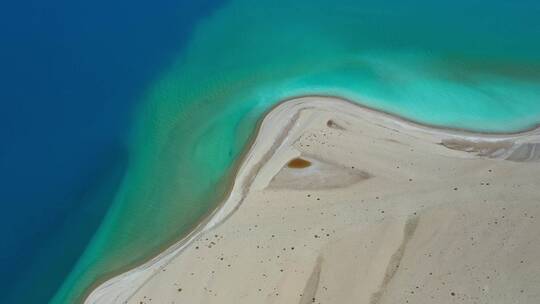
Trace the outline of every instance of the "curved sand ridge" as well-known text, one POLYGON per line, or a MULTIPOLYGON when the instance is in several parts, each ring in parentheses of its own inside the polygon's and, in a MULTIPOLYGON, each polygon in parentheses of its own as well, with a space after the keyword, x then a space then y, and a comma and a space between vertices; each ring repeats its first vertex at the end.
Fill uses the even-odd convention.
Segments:
POLYGON ((84 303, 390 303, 425 294, 418 302, 448 302, 454 298, 503 300, 519 298, 537 299, 540 295, 530 284, 540 281, 540 262, 533 258, 540 253, 539 237, 531 233, 540 229, 536 216, 540 216, 540 182, 536 177, 540 172, 540 133, 538 129, 516 134, 478 134, 423 126, 333 97, 308 96, 284 101, 275 107, 264 117, 256 136, 241 162, 229 196, 216 210, 185 238, 148 262, 103 283, 88 296, 84 303), (287 167, 287 163, 296 158, 308 161, 309 165, 302 168, 287 167))

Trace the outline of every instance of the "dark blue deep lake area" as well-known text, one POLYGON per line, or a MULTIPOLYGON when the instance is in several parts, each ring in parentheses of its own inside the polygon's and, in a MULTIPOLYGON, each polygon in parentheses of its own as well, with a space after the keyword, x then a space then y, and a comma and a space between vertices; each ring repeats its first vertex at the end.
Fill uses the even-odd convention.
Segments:
POLYGON ((218 5, 217 1, 161 1, 154 3, 146 1, 23 1, 3 3, 0 12, 0 68, 0 198, 2 210, 0 224, 0 260, 2 295, 2 303, 44 303, 49 300, 70 271, 100 223, 122 178, 129 156, 127 150, 128 132, 133 112, 147 86, 174 58, 190 38, 189 34, 197 20, 207 15, 218 5))

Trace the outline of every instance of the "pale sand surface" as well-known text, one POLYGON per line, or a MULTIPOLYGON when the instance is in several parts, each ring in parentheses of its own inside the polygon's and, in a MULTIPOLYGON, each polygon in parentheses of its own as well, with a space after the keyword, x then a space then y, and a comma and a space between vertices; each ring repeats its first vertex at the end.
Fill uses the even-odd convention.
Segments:
POLYGON ((337 99, 326 97, 303 97, 282 103, 267 114, 251 147, 240 166, 229 198, 188 237, 144 265, 106 282, 91 293, 85 303, 442 303, 540 303, 540 133, 536 130, 513 135, 488 135, 436 129, 418 125, 337 99), (313 165, 302 169, 287 168, 286 164, 297 156, 310 161, 313 165))

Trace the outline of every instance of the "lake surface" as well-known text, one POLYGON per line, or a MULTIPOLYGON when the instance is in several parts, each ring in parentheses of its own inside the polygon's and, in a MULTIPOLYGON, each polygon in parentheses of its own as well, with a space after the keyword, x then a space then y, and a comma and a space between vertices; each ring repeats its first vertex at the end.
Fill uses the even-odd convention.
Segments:
POLYGON ((53 296, 79 259, 109 208, 125 174, 130 154, 128 145, 135 108, 141 104, 145 91, 171 64, 186 45, 197 22, 220 5, 218 1, 197 1, 189 4, 181 1, 165 1, 149 6, 146 1, 51 1, 33 1, 24 0, 3 4, 0 13, 0 36, 2 40, 0 51, 0 136, 0 200, 3 210, 0 223, 0 258, 2 303, 46 303, 53 296))
POLYGON ((98 1, 81 6, 68 2, 55 5, 35 5, 31 11, 20 9, 5 21, 11 44, 5 51, 16 61, 4 59, 10 72, 3 75, 2 112, 2 198, 8 211, 3 214, 2 264, 9 270, 3 279, 12 303, 44 303, 55 293, 52 303, 73 303, 94 283, 142 262, 177 240, 196 224, 226 191, 226 177, 262 114, 280 100, 305 94, 322 94, 339 96, 426 124, 486 132, 513 132, 531 128, 540 122, 540 25, 540 5, 533 1, 505 2, 457 1, 441 5, 426 1, 386 1, 272 0, 252 1, 234 0, 191 3, 168 1, 158 5, 128 2, 116 5, 98 1), (31 22, 15 18, 28 14, 31 22), (28 296, 29 285, 38 292, 28 296))

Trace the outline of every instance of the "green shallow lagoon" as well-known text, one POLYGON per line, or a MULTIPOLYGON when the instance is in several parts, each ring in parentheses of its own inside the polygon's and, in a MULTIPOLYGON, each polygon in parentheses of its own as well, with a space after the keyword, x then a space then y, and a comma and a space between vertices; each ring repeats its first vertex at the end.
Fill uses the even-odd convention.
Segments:
POLYGON ((95 282, 143 262, 179 239, 213 208, 225 192, 225 178, 247 142, 262 114, 280 100, 306 94, 336 95, 426 124, 488 132, 513 132, 534 127, 540 120, 540 24, 535 17, 540 11, 539 5, 527 2, 509 4, 499 0, 488 4, 460 0, 444 6, 418 1, 305 1, 250 1, 236 0, 230 2, 199 23, 189 44, 178 57, 177 62, 148 91, 144 107, 139 110, 138 124, 134 128, 128 172, 106 217, 85 253, 54 299, 52 303, 74 303, 95 282))

